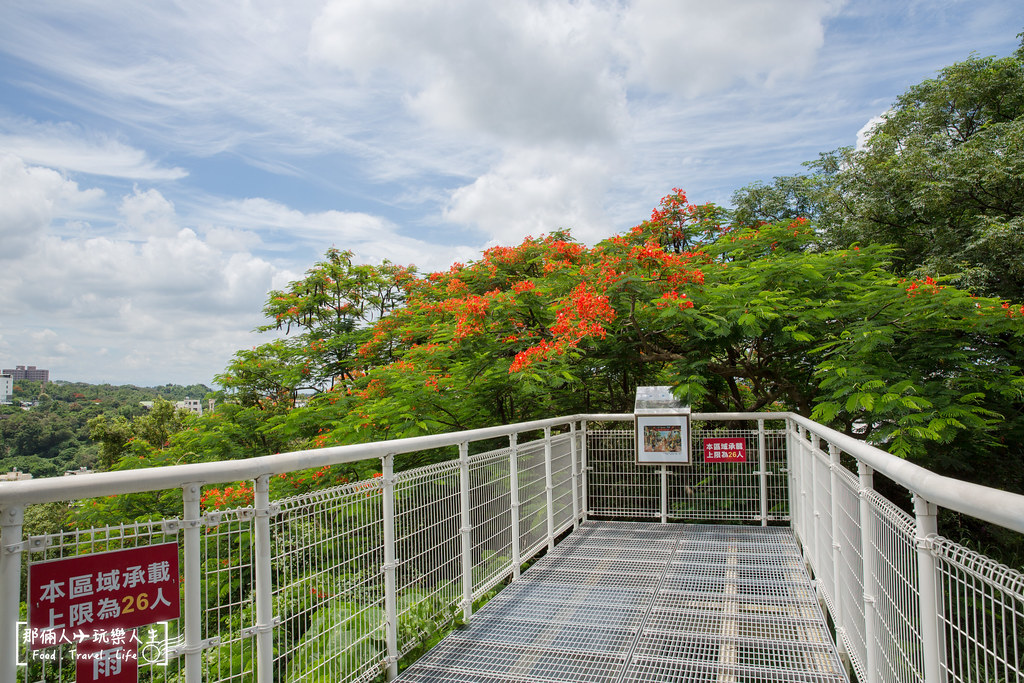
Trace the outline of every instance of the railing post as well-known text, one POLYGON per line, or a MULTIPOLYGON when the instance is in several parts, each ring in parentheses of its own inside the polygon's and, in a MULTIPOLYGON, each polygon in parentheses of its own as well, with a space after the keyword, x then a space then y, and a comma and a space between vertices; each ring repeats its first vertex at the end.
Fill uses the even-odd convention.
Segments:
POLYGON ((873 469, 858 460, 860 511, 860 524, 863 585, 864 626, 866 653, 865 665, 867 677, 865 683, 878 683, 878 655, 876 626, 877 622, 877 605, 878 589, 875 576, 876 558, 876 544, 874 515, 869 495, 873 488, 873 469))
POLYGON ((812 502, 809 497, 808 488, 808 476, 813 473, 810 468, 814 460, 808 456, 808 444, 806 427, 799 427, 796 434, 798 459, 799 497, 801 516, 802 537, 805 559, 806 561, 812 551, 810 547, 813 542, 813 528, 812 524, 813 516, 812 502))
POLYGON ((924 681, 941 683, 943 679, 940 665, 939 622, 937 591, 937 566, 931 545, 931 537, 937 534, 937 506, 914 493, 915 537, 917 552, 920 623, 924 669, 924 681))
POLYGON ((20 606, 20 592, 21 564, 24 551, 21 544, 24 513, 24 507, 20 505, 12 505, 0 509, 0 682, 5 683, 16 683, 19 642, 18 641, 18 626, 20 606))
POLYGON ((472 616, 473 584, 472 532, 470 482, 468 442, 461 442, 459 446, 460 472, 460 494, 461 531, 462 581, 463 595, 462 606, 464 619, 468 621, 472 616))
POLYGON ((510 480, 511 533, 512 565, 513 579, 519 578, 522 564, 520 538, 520 507, 518 473, 518 433, 509 434, 510 450, 509 464, 510 480))
POLYGON ((817 481, 816 473, 817 463, 817 457, 816 452, 819 446, 819 437, 812 434, 809 447, 806 447, 808 465, 807 472, 809 481, 805 481, 805 490, 809 489, 810 506, 808 510, 809 516, 811 556, 816 582, 821 572, 819 526, 820 512, 818 508, 817 481))
POLYGON ((662 524, 667 524, 668 508, 668 473, 667 466, 663 464, 660 469, 660 520, 662 524))
POLYGON ((841 597, 842 579, 840 575, 841 557, 843 549, 840 540, 839 524, 840 506, 838 494, 840 485, 839 470, 841 465, 839 448, 830 442, 828 450, 830 475, 831 523, 832 574, 833 578, 832 592, 833 596, 833 620, 836 630, 837 649, 840 656, 844 660, 848 659, 848 655, 845 641, 846 629, 841 597))
POLYGON ((589 511, 589 492, 588 487, 589 483, 588 446, 588 435, 587 422, 584 418, 581 422, 582 431, 581 436, 581 464, 582 486, 582 511, 583 521, 586 521, 589 511))
POLYGON ((767 467, 766 444, 764 421, 763 419, 758 419, 758 460, 760 487, 760 520, 762 526, 767 526, 768 518, 768 492, 767 481, 768 471, 767 467))
POLYGON ((385 632, 386 650, 386 677, 389 681, 395 679, 398 674, 398 619, 396 570, 398 562, 396 554, 394 454, 386 454, 382 459, 382 515, 384 563, 382 569, 384 573, 385 632))
POLYGON ((797 471, 799 462, 796 453, 795 423, 787 417, 786 424, 786 472, 788 484, 787 491, 789 510, 790 525, 797 537, 803 539, 801 519, 800 520, 801 508, 799 502, 799 487, 797 471))
POLYGON ((200 501, 201 485, 197 483, 183 485, 184 527, 183 531, 184 543, 184 590, 185 596, 184 635, 185 679, 187 683, 200 683, 202 676, 202 653, 204 646, 202 635, 201 557, 201 518, 200 501))
POLYGON ((275 622, 273 612, 271 572, 272 568, 270 524, 269 475, 262 475, 255 480, 254 494, 255 572, 256 640, 257 658, 256 663, 257 683, 272 683, 274 679, 273 670, 273 643, 275 622))
POLYGON ((551 427, 544 427, 544 447, 545 469, 546 495, 547 521, 547 542, 549 551, 554 548, 554 513, 552 461, 551 427))
POLYGON ((574 419, 570 424, 570 454, 571 460, 572 494, 573 526, 574 530, 578 528, 580 519, 579 484, 578 452, 577 435, 577 426, 574 419))

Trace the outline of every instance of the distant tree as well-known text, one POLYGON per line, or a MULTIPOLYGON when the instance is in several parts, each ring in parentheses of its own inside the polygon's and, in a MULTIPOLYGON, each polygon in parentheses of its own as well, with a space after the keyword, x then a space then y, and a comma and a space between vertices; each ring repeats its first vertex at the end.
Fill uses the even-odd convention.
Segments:
POLYGON ((146 442, 149 446, 159 448, 169 444, 170 436, 182 430, 193 417, 190 412, 162 399, 157 399, 149 412, 131 421, 120 415, 111 418, 104 414, 91 419, 88 424, 90 438, 99 444, 99 463, 102 469, 109 470, 128 452, 132 442, 138 440, 146 442))
POLYGON ((291 283, 286 291, 270 291, 264 312, 271 322, 258 328, 262 331, 281 331, 285 336, 251 349, 239 351, 230 365, 216 380, 245 406, 274 404, 284 401, 292 404, 299 390, 320 391, 348 378, 356 368, 356 349, 365 341, 369 325, 402 304, 406 294, 405 285, 413 278, 413 270, 386 261, 378 266, 352 264, 352 252, 331 248, 303 279, 291 283))
POLYGON ((901 276, 949 275, 951 283, 977 294, 1015 299, 1024 297, 1024 176, 1024 38, 1021 47, 1010 57, 974 57, 941 70, 937 77, 911 87, 896 102, 870 134, 863 149, 844 148, 824 154, 809 165, 813 174, 776 178, 770 186, 758 182, 735 193, 736 221, 747 225, 802 215, 814 218, 829 248, 847 248, 855 244, 877 243, 895 245, 890 268, 901 276))

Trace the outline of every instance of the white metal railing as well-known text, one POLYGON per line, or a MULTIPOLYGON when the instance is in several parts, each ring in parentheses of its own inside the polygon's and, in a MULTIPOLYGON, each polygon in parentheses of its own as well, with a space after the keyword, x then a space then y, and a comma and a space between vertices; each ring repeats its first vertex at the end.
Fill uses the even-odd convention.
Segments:
POLYGON ((1024 497, 943 478, 790 412, 751 414, 694 414, 691 447, 696 454, 704 437, 741 438, 747 444, 747 462, 668 466, 636 465, 631 425, 615 427, 632 415, 579 415, 458 433, 282 454, 252 459, 0 484, 0 683, 18 680, 73 680, 74 664, 69 647, 57 648, 53 659, 30 659, 18 632, 23 567, 43 560, 174 541, 179 543, 184 587, 182 617, 146 634, 148 680, 261 681, 317 680, 364 681, 395 677, 399 660, 429 646, 453 623, 470 617, 475 603, 588 516, 683 521, 790 523, 803 548, 820 596, 835 622, 838 645, 862 681, 1007 681, 1024 676, 1024 576, 937 534, 937 505, 1024 533, 1024 497), (21 527, 25 506, 36 503, 179 489, 183 506, 180 518, 24 538, 21 527), (279 500, 270 500, 269 477, 283 473, 367 459, 380 460, 381 477, 279 500), (253 480, 253 506, 204 513, 199 504, 203 485, 253 480), (418 469, 394 472, 394 456, 433 449, 457 449, 459 457, 418 469), (874 491, 872 473, 881 473, 914 496, 914 515, 874 491))
POLYGON ((1018 681, 1024 679, 1024 575, 937 534, 938 507, 943 507, 1024 533, 1024 497, 942 477, 798 415, 788 416, 791 521, 816 578, 816 586, 835 623, 839 650, 847 655, 860 681, 921 681, 943 683, 958 681, 1018 681), (913 502, 913 515, 874 490, 876 472, 902 486, 913 502))

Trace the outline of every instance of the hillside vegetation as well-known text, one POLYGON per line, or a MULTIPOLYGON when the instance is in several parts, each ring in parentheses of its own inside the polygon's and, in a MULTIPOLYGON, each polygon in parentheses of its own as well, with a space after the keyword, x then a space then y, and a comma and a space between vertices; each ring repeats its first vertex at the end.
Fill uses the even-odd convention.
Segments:
POLYGON ((103 415, 112 420, 133 420, 147 414, 142 401, 177 401, 189 397, 203 397, 212 390, 202 385, 183 386, 170 384, 160 387, 117 386, 55 381, 43 386, 40 382, 20 381, 15 384, 12 406, 0 406, 0 471, 6 472, 14 468, 37 477, 58 476, 69 470, 97 467, 100 446, 90 438, 89 421, 103 415))

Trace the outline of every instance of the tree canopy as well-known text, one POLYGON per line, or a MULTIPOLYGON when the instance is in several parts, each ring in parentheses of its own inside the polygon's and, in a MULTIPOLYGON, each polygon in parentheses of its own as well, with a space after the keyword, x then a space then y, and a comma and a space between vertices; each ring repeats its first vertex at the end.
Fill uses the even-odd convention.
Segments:
POLYGON ((422 276, 390 264, 340 272, 331 253, 285 292, 272 292, 267 309, 274 328, 286 319, 292 336, 236 355, 230 381, 245 402, 273 411, 274 397, 295 390, 311 373, 292 372, 291 383, 262 385, 259 366, 274 348, 302 349, 290 366, 317 368, 320 391, 305 407, 281 409, 266 429, 281 445, 322 445, 399 437, 581 412, 628 412, 637 385, 668 383, 695 409, 712 411, 790 409, 815 417, 906 457, 982 476, 981 461, 997 461, 1017 446, 1005 442, 1007 429, 1016 429, 1024 381, 1020 368, 1024 308, 1018 303, 974 296, 932 276, 905 278, 891 272, 895 248, 875 243, 836 249, 803 217, 751 227, 729 220, 728 212, 714 205, 693 205, 676 189, 640 225, 592 246, 577 243, 566 230, 485 251, 479 260, 422 276), (337 292, 360 292, 368 279, 388 295, 375 301, 373 314, 347 324, 333 345, 321 312, 354 307, 344 295, 325 303, 315 283, 329 280, 337 292), (975 458, 939 457, 935 445, 959 441, 975 458))

